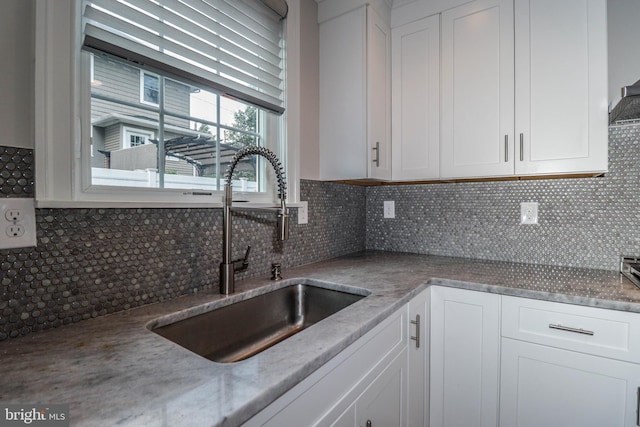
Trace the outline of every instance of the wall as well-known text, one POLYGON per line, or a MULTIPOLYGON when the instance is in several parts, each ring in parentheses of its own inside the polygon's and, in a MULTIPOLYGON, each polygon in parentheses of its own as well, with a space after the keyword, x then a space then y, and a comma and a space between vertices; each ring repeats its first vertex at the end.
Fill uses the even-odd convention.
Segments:
POLYGON ((640 255, 640 234, 639 219, 640 193, 637 188, 640 177, 640 124, 610 127, 609 160, 609 172, 601 178, 530 180, 518 181, 452 183, 380 187, 368 187, 367 192, 367 249, 373 249, 543 264, 617 270, 620 255, 640 255), (539 225, 519 225, 520 202, 539 202, 539 225), (395 200, 396 219, 382 219, 384 200, 395 200))
POLYGON ((640 57, 637 53, 639 48, 638 44, 640 39, 640 27, 637 22, 640 15, 640 3, 636 0, 608 0, 607 4, 608 22, 608 44, 609 66, 609 102, 616 102, 620 97, 620 88, 634 83, 640 79, 640 57))
MULTIPOLYGON (((217 288, 219 263, 222 257, 222 209, 186 209, 36 209, 37 248, 0 250, 0 341, 34 332, 196 292, 217 288)), ((249 270, 238 275, 238 279, 269 275, 271 262, 281 262, 285 278, 289 267, 321 260, 364 249, 365 188, 302 180, 299 195, 309 203, 309 224, 297 226, 297 211, 292 209, 290 239, 285 242, 275 241, 275 215, 273 211, 234 210, 234 257, 240 257, 248 244, 252 246, 249 270)), ((34 0, 3 0, 0 18, 0 52, 6 60, 2 64, 3 78, 0 82, 0 130, 0 197, 33 197, 35 185, 33 139, 33 58, 34 0)), ((292 80, 296 82, 288 125, 290 137, 297 141, 304 139, 317 147, 317 64, 316 3, 312 0, 289 0, 291 10, 300 17, 291 33, 299 37, 298 54, 293 54, 297 69, 292 80)))
POLYGON ((319 127, 319 40, 317 17, 317 3, 311 0, 301 2, 300 18, 301 26, 315 31, 306 31, 302 33, 299 40, 300 46, 300 51, 306 53, 306 58, 301 64, 300 74, 301 78, 300 91, 301 109, 307 113, 301 117, 300 127, 301 131, 300 141, 304 141, 300 148, 300 178, 305 179, 319 179, 319 127))
POLYGON ((0 136, 0 145, 30 148, 34 147, 34 117, 33 104, 34 92, 33 88, 34 76, 33 64, 34 52, 34 20, 35 6, 33 0, 3 0, 0 7, 2 11, 0 15, 0 56, 2 60, 0 86, 0 128, 2 132, 0 136))
MULTIPOLYGON (((192 293, 218 288, 218 270, 222 257, 222 209, 186 209, 36 209, 37 248, 0 250, 0 341, 34 332, 192 293)), ((301 181, 301 196, 309 202, 309 224, 297 225, 297 211, 292 208, 290 239, 284 242, 275 241, 275 211, 234 210, 234 258, 242 257, 246 246, 252 246, 248 271, 236 276, 238 280, 249 277, 269 276, 271 262, 281 262, 285 278, 289 267, 326 259, 364 249, 365 223, 365 188, 309 181, 301 181)), ((33 197, 32 151, 0 146, 0 197, 33 197), (22 170, 21 185, 4 179, 1 172, 22 170)))

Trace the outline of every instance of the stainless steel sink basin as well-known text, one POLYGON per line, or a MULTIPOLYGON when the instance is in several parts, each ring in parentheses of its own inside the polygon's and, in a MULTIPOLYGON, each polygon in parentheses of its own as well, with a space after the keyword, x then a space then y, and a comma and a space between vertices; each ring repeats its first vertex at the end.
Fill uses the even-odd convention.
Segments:
POLYGON ((195 353, 215 362, 226 363, 244 360, 276 344, 365 297, 366 295, 339 291, 306 284, 295 284, 260 295, 162 326, 150 329, 156 333, 195 353))

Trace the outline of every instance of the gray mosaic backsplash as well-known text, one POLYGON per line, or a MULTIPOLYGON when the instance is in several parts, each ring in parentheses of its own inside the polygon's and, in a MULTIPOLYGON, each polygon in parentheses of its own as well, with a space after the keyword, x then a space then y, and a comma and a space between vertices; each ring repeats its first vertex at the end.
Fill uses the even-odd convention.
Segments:
MULTIPOLYGON (((36 209, 37 248, 0 250, 0 340, 160 301, 218 286, 218 270, 222 255, 222 209, 36 209)), ((365 188, 303 180, 301 184, 301 198, 309 201, 309 224, 297 225, 297 209, 291 209, 290 239, 285 242, 275 241, 275 211, 234 210, 234 257, 240 257, 248 244, 252 246, 249 270, 237 275, 238 279, 257 276, 269 276, 271 262, 282 262, 284 278, 288 267, 309 263, 364 249, 365 223, 365 188)), ((28 183, 16 191, 17 182, 1 182, 0 193, 14 196, 33 197, 33 183, 28 183)), ((33 156, 31 149, 21 153, 29 164, 33 156)))
POLYGON ((610 127, 609 158, 609 171, 604 177, 592 178, 453 183, 424 185, 369 187, 367 191, 367 249, 387 250, 493 260, 612 270, 617 270, 620 255, 640 255, 640 140, 640 124, 610 127), (520 202, 539 202, 539 225, 519 225, 520 202), (395 200, 396 219, 383 219, 383 204, 385 200, 395 200))
MULTIPOLYGON (((620 254, 640 255, 640 193, 636 188, 640 182, 640 124, 610 128, 609 172, 602 178, 537 180, 370 187, 308 181, 301 181, 301 199, 309 201, 309 224, 297 225, 297 209, 292 209, 290 239, 284 243, 275 240, 275 215, 272 211, 234 210, 234 257, 241 257, 247 245, 252 245, 250 268, 237 277, 269 276, 271 262, 281 262, 285 278, 287 268, 362 250, 372 249, 576 267, 617 270, 620 254), (519 225, 520 203, 526 200, 539 202, 539 226, 519 225), (383 200, 396 201, 396 219, 382 219, 383 200)), ((34 248, 0 250, 0 340, 22 335, 216 287, 221 256, 221 209, 95 209, 36 209, 38 246, 34 248)), ((33 150, 0 146, 0 197, 33 197, 33 150)))

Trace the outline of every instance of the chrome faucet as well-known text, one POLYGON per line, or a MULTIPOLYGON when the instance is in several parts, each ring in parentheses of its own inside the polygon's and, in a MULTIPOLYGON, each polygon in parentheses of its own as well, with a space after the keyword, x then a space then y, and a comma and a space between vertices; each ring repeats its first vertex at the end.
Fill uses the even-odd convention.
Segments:
POLYGON ((225 175, 223 203, 223 258, 220 267, 220 293, 226 295, 234 292, 234 275, 236 271, 247 270, 250 245, 247 249, 244 259, 232 261, 232 217, 231 213, 232 203, 232 187, 231 183, 233 172, 241 159, 247 156, 259 155, 267 159, 273 167, 278 181, 278 196, 280 200, 280 206, 277 217, 277 238, 281 241, 288 239, 289 232, 288 221, 288 213, 286 205, 286 184, 282 165, 275 154, 266 148, 255 146, 249 146, 239 150, 231 161, 225 175))

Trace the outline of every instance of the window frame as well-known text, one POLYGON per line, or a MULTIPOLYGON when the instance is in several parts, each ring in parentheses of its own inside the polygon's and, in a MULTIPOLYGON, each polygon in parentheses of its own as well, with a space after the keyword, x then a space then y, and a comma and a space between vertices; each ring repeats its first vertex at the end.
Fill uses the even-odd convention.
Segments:
POLYGON ((149 139, 153 139, 155 137, 155 133, 153 131, 149 131, 141 130, 137 128, 129 126, 122 126, 122 136, 123 134, 122 141, 123 143, 121 148, 124 149, 136 147, 131 145, 130 136, 141 136, 145 138, 145 142, 141 145, 147 144, 149 139))
MULTIPOLYGON (((90 55, 83 55, 81 51, 80 20, 81 0, 60 0, 53 5, 47 0, 36 0, 35 132, 36 136, 36 202, 38 207, 217 207, 221 206, 222 191, 213 191, 124 187, 91 186, 90 155, 91 150, 90 83, 90 55)), ((280 134, 276 145, 287 168, 286 173, 288 187, 287 202, 291 205, 298 201, 299 181, 298 175, 297 142, 289 144, 286 137, 288 125, 285 112, 282 116, 276 117, 280 134)), ((242 205, 249 207, 277 206, 279 202, 275 190, 267 193, 243 193, 248 202, 242 205)))
POLYGON ((155 73, 150 72, 146 70, 140 69, 140 103, 148 105, 157 106, 159 105, 159 102, 153 102, 145 100, 145 76, 153 77, 157 80, 158 88, 156 90, 158 99, 160 96, 160 91, 159 87, 161 80, 159 75, 155 73))

